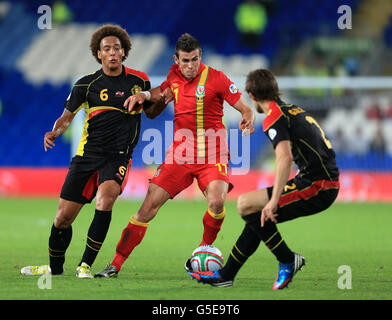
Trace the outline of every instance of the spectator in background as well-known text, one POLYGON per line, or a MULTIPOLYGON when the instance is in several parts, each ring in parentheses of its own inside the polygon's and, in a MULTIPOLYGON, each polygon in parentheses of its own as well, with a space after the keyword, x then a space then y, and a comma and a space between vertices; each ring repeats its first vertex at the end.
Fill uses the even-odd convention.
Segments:
POLYGON ((381 120, 385 118, 384 112, 381 107, 378 103, 375 103, 375 104, 369 107, 366 112, 368 118, 374 120, 380 121, 381 120))
POLYGON ((54 2, 53 7, 53 22, 56 24, 63 24, 72 21, 73 17, 73 13, 72 12, 67 5, 65 1, 58 0, 54 2))
POLYGON ((331 140, 333 148, 336 153, 344 153, 347 149, 347 142, 344 136, 343 131, 341 128, 337 128, 331 140))
POLYGON ((263 34, 267 24, 267 15, 265 7, 257 0, 244 0, 237 8, 235 15, 235 23, 240 35, 241 39, 241 43, 245 46, 251 49, 258 49, 262 41, 263 34))
POLYGON ((381 126, 379 126, 376 131, 375 135, 370 143, 370 145, 369 150, 379 156, 384 156, 386 152, 386 141, 384 135, 384 133, 381 126))
POLYGON ((353 135, 349 135, 349 138, 347 142, 347 150, 350 154, 359 156, 367 153, 369 149, 369 143, 365 136, 364 137, 363 131, 361 127, 357 127, 353 135))

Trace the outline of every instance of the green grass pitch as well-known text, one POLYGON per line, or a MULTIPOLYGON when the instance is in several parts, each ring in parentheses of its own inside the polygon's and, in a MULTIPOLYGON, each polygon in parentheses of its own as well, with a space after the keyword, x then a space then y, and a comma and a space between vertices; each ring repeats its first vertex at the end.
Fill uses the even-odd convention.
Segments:
MULTIPOLYGON (((182 265, 200 241, 202 232, 202 217, 206 208, 205 202, 172 200, 165 205, 151 223, 143 241, 134 251, 123 267, 117 279, 76 279, 75 270, 84 249, 86 235, 94 210, 94 204, 85 206, 73 225, 73 238, 66 257, 65 275, 52 277, 51 289, 39 289, 38 284, 39 277, 28 277, 20 275, 20 268, 25 265, 48 264, 47 247, 49 233, 57 207, 57 199, 12 199, 2 198, 0 202, 0 300, 7 300, 85 300, 113 300, 270 300, 290 299, 313 300, 356 300, 360 299, 381 300, 392 298, 392 263, 391 246, 392 205, 379 203, 337 203, 323 213, 280 224, 278 228, 291 249, 305 256, 307 264, 296 276, 287 289, 275 292, 271 288, 277 272, 277 261, 262 243, 259 248, 239 272, 232 288, 217 288, 199 284, 185 273, 182 265), (341 276, 349 277, 349 272, 339 273, 339 266, 349 266, 351 273, 351 289, 339 289, 338 282, 341 276)), ((140 205, 141 201, 129 202, 120 199, 115 206, 111 225, 107 238, 93 267, 93 272, 98 272, 110 262, 123 229, 140 205)), ((243 227, 243 222, 237 214, 235 202, 228 202, 226 206, 227 214, 223 227, 214 245, 218 247, 226 259, 243 227)))

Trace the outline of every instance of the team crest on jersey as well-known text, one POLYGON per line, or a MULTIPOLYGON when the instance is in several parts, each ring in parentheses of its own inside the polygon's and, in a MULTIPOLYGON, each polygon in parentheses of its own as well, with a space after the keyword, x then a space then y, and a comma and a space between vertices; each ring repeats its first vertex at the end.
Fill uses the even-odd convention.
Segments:
POLYGON ((198 85, 196 89, 196 96, 204 96, 205 94, 205 86, 203 85, 198 85))
POLYGON ((116 97, 123 97, 124 93, 125 92, 119 91, 118 91, 115 93, 116 97))
POLYGON ((141 87, 137 85, 134 85, 131 90, 132 95, 134 95, 140 92, 141 91, 142 91, 141 87))

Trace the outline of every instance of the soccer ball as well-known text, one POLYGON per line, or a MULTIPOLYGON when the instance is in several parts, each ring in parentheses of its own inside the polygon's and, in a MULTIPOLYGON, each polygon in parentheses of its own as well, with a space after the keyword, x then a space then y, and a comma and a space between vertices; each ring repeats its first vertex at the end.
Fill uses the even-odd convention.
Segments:
POLYGON ((200 246, 193 251, 191 259, 191 266, 194 271, 199 271, 203 272, 208 271, 213 271, 221 269, 223 267, 224 261, 223 255, 219 249, 211 245, 204 245, 200 246))

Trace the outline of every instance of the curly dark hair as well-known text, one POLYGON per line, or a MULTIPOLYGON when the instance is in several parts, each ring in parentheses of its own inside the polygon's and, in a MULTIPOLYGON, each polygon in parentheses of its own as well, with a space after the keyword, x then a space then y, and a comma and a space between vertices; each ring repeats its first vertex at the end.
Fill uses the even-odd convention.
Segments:
POLYGON ((115 36, 120 40, 122 48, 124 49, 124 56, 122 59, 123 62, 127 58, 128 54, 131 49, 131 43, 129 35, 126 30, 118 25, 103 25, 96 30, 93 34, 91 38, 90 45, 90 49, 93 55, 100 65, 102 60, 98 58, 98 50, 100 50, 100 44, 102 39, 109 36, 115 36))
POLYGON ((193 51, 197 49, 199 49, 201 55, 201 48, 200 44, 198 40, 188 33, 185 33, 180 36, 176 44, 175 49, 175 54, 178 58, 179 56, 179 52, 180 50, 188 53, 193 51))

